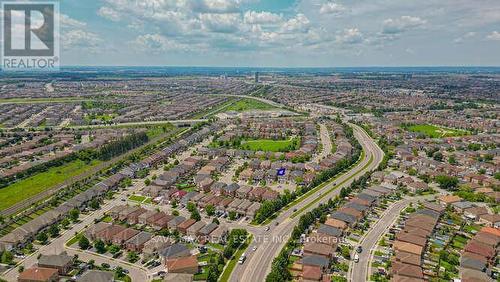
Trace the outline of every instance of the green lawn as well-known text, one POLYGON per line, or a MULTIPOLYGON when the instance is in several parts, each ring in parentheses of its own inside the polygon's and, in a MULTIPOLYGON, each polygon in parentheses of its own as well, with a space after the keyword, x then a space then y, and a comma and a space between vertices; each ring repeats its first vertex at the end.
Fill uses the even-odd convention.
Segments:
POLYGON ((0 189, 0 210, 5 209, 21 201, 34 196, 73 177, 77 176, 89 169, 100 164, 102 162, 96 160, 88 164, 81 160, 76 160, 59 167, 53 167, 44 172, 40 173, 28 178, 19 181, 0 189))
POLYGON ((404 128, 412 132, 422 133, 423 134, 428 137, 435 138, 452 137, 457 136, 461 136, 470 134, 471 133, 465 130, 464 130, 440 127, 435 125, 427 124, 417 124, 419 125, 415 125, 405 126, 404 128))
POLYGON ((300 145, 300 138, 296 137, 286 140, 271 140, 267 139, 247 140, 242 142, 240 147, 243 149, 256 151, 277 152, 286 152, 294 150, 300 145))
POLYGON ((267 103, 266 103, 258 101, 259 100, 249 99, 246 98, 234 103, 223 110, 226 111, 235 111, 240 112, 252 110, 272 110, 277 108, 267 103))
POLYGON ((114 220, 110 217, 112 216, 104 216, 106 217, 102 218, 102 222, 110 223, 114 220))
POLYGON ((140 202, 142 203, 146 198, 145 196, 137 195, 131 195, 128 199, 132 201, 140 202))

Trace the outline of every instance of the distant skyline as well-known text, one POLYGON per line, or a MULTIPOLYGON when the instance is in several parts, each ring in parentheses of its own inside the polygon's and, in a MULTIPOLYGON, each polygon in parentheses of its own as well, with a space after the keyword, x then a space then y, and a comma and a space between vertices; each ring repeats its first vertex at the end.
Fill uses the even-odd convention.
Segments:
POLYGON ((333 1, 319 0, 129 0, 65 0, 60 2, 61 18, 61 65, 179 66, 286 67, 415 66, 500 66, 500 0, 339 0, 333 1))

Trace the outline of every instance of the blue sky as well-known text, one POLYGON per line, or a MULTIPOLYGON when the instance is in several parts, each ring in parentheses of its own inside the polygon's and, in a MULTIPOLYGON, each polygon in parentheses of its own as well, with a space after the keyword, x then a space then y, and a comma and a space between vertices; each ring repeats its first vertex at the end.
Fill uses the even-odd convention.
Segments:
POLYGON ((63 65, 144 65, 173 66, 273 66, 282 67, 318 66, 325 67, 348 66, 500 66, 500 1, 496 0, 227 0, 62 0, 60 4, 61 16, 61 61, 63 65))

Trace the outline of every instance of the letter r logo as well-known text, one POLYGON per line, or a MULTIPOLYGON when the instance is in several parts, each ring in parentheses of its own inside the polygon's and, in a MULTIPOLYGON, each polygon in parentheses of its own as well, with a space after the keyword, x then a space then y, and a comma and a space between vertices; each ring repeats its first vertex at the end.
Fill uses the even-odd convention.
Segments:
POLYGON ((3 56, 54 56, 55 44, 55 5, 52 3, 20 3, 11 2, 7 3, 3 3, 3 56))

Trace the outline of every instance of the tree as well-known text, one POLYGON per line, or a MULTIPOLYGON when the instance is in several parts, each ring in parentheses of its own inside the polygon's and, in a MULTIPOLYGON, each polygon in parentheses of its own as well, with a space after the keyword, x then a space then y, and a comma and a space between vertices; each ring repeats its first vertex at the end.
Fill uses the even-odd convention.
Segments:
POLYGON ((67 228, 69 226, 70 222, 67 218, 65 218, 60 222, 62 223, 60 223, 63 228, 67 228))
POLYGON ((98 200, 94 199, 90 202, 89 206, 91 206, 89 207, 95 210, 97 210, 100 206, 100 204, 98 200))
POLYGON ((220 274, 219 270, 217 265, 213 264, 209 267, 207 274, 207 278, 206 281, 209 282, 217 282, 219 278, 220 274))
POLYGON ((9 251, 4 251, 1 255, 0 259, 1 263, 6 264, 11 264, 13 261, 13 256, 11 252, 9 251))
POLYGON ((109 250, 110 253, 114 255, 115 254, 119 252, 120 251, 120 247, 116 245, 111 245, 108 250, 109 250))
POLYGON ((453 190, 457 188, 459 182, 458 178, 450 176, 444 175, 439 175, 438 177, 437 175, 435 179, 438 184, 439 184, 440 188, 448 190, 453 190))
POLYGON ((186 206, 186 207, 189 212, 194 212, 192 211, 196 210, 196 205, 194 203, 190 202, 188 202, 186 206))
POLYGON ((149 186, 151 184, 151 180, 150 179, 146 179, 144 182, 146 186, 149 186))
POLYGON ((196 221, 200 221, 201 219, 201 217, 198 211, 198 210, 195 209, 195 210, 191 212, 191 214, 190 218, 196 220, 196 221))
POLYGON ((98 240, 94 242, 94 246, 97 252, 97 253, 102 254, 106 252, 106 248, 105 244, 102 240, 98 240))
POLYGON ((132 263, 136 262, 139 258, 138 254, 136 252, 132 251, 131 251, 127 253, 127 260, 132 263))
POLYGON ((208 216, 213 216, 215 213, 215 207, 212 205, 210 204, 206 206, 205 209, 208 216))
POLYGON ((236 215, 237 215, 235 211, 230 211, 229 214, 229 218, 230 220, 234 220, 236 219, 236 215))
POLYGON ((73 221, 77 221, 79 216, 80 212, 79 210, 75 208, 75 209, 70 210, 69 214, 69 218, 73 221))
POLYGON ((123 278, 121 277, 125 276, 125 273, 123 268, 119 266, 118 265, 115 269, 115 276, 118 278, 123 278))
POLYGON ((88 239, 83 235, 80 235, 80 237, 78 243, 79 247, 84 250, 88 249, 90 247, 90 243, 88 239))
POLYGON ((24 272, 24 267, 22 264, 20 267, 19 265, 18 272, 20 273, 24 272))
POLYGON ((212 223, 214 223, 218 225, 221 223, 219 221, 215 216, 212 221, 212 223))
POLYGON ((438 151, 439 152, 435 152, 433 155, 433 159, 437 161, 441 161, 439 162, 443 161, 443 155, 442 153, 438 151))
POLYGON ((341 253, 344 258, 349 259, 350 259, 350 250, 348 246, 341 246, 341 253))
POLYGON ((37 240, 43 245, 45 245, 47 243, 48 239, 48 237, 46 233, 44 232, 40 232, 36 237, 37 240))
POLYGON ((49 227, 48 232, 50 236, 50 237, 54 238, 58 236, 59 234, 60 229, 59 228, 56 224, 54 224, 49 227))

